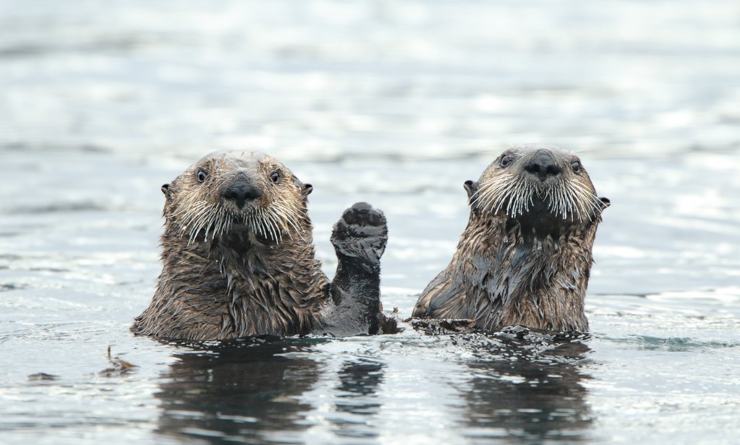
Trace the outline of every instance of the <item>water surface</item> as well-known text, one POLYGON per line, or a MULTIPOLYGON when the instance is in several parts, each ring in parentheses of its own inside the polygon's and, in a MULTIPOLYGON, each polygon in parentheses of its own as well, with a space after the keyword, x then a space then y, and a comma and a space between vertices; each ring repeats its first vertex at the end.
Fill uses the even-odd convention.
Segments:
POLYGON ((736 2, 605 1, 590 5, 570 1, 278 2, 104 2, 0 1, 0 162, 4 169, 0 205, 0 443, 429 443, 430 438, 439 443, 735 443, 740 433, 740 115, 740 8, 736 2), (127 327, 148 303, 159 268, 157 242, 162 223, 160 185, 174 178, 187 164, 214 148, 260 149, 282 158, 300 178, 316 187, 309 204, 319 256, 330 277, 337 262, 327 238, 343 208, 362 199, 385 210, 391 228, 383 266, 384 306, 409 315, 420 289, 448 262, 468 215, 462 181, 476 177, 507 144, 539 141, 563 145, 580 153, 599 191, 613 201, 599 230, 587 303, 592 336, 560 342, 531 342, 503 336, 426 336, 409 329, 399 335, 340 339, 261 339, 222 345, 179 346, 131 336, 127 327), (108 346, 113 356, 138 365, 127 373, 109 369, 108 346))

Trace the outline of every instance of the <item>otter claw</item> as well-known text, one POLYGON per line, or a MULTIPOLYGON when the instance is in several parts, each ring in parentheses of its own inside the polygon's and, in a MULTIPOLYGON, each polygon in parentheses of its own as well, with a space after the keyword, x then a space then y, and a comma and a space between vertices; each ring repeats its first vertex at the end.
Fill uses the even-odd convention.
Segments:
POLYGON ((388 236, 386 219, 382 211, 375 209, 368 203, 360 202, 345 210, 341 218, 334 226, 331 241, 338 255, 360 259, 373 264, 378 264, 381 256, 384 252, 388 236))

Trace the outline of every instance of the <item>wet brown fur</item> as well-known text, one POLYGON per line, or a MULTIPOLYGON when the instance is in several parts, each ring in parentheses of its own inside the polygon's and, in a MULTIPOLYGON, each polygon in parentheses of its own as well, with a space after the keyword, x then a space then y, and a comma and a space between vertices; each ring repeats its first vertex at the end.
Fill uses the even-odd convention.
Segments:
POLYGON ((312 239, 312 226, 307 213, 307 196, 312 187, 303 184, 280 162, 266 155, 218 153, 206 156, 163 188, 166 198, 164 209, 165 229, 161 239, 163 268, 150 306, 136 319, 132 329, 135 333, 170 339, 193 340, 223 340, 255 335, 292 335, 321 330, 334 307, 329 281, 320 268, 320 262, 316 259, 312 239), (253 219, 252 225, 240 210, 222 199, 223 188, 234 180, 234 175, 245 175, 263 192, 246 212, 263 212, 262 219, 253 219), (223 216, 211 224, 204 222, 215 213, 223 216), (200 183, 197 177, 200 171, 207 172, 207 179, 200 183), (279 180, 276 184, 270 177, 277 172, 279 180))
MULTIPOLYGON (((415 307, 413 316, 425 318, 465 318, 475 320, 476 328, 494 332, 512 324, 537 329, 563 331, 588 331, 588 322, 584 310, 584 300, 592 263, 592 247, 602 211, 609 204, 607 199, 598 200, 588 174, 582 167, 575 171, 573 166, 580 163, 575 155, 549 149, 562 171, 559 181, 579 187, 572 197, 572 205, 565 205, 571 212, 559 213, 558 208, 552 206, 534 215, 534 205, 519 213, 511 199, 498 198, 499 191, 490 187, 501 187, 503 175, 512 175, 517 181, 529 179, 522 166, 536 151, 531 149, 514 149, 506 152, 486 169, 477 183, 466 182, 471 208, 470 217, 451 262, 424 290, 415 307), (501 161, 506 155, 513 159, 511 167, 501 167, 501 161)), ((569 202, 565 195, 562 202, 569 202)))

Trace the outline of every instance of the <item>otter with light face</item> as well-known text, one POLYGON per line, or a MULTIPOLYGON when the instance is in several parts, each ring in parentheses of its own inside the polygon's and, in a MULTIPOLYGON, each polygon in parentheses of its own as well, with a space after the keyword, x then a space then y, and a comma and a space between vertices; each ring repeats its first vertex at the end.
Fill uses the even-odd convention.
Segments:
POLYGON ((242 152, 220 152, 205 156, 170 183, 161 187, 166 199, 164 207, 165 228, 161 240, 163 266, 151 304, 135 321, 132 330, 137 334, 177 340, 224 340, 257 335, 289 336, 313 333, 340 336, 378 333, 385 320, 379 298, 380 262, 387 240, 387 226, 383 213, 364 203, 359 203, 346 210, 334 228, 331 239, 339 261, 337 272, 331 283, 322 272, 312 244, 312 227, 307 210, 307 198, 313 186, 301 182, 287 167, 272 157, 263 154, 242 152))
POLYGON ((413 317, 443 319, 473 319, 476 328, 487 331, 496 331, 511 325, 520 325, 536 329, 555 331, 588 331, 588 321, 584 312, 584 300, 592 262, 592 247, 603 210, 610 204, 608 199, 598 197, 588 174, 576 155, 550 148, 523 147, 507 150, 486 169, 477 182, 467 181, 465 185, 470 204, 470 217, 451 262, 423 291, 413 311, 413 317))

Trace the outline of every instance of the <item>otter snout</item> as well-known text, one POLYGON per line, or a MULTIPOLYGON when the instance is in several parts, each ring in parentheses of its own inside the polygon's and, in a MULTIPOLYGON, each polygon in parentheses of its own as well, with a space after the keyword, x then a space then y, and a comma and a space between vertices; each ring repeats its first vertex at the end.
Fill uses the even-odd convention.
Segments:
POLYGON ((261 197, 263 193, 260 188, 251 183, 247 178, 237 178, 222 191, 222 198, 234 202, 239 209, 243 208, 246 203, 253 201, 261 197))
POLYGON ((556 160, 551 151, 542 149, 535 152, 529 160, 525 164, 523 168, 527 172, 537 177, 543 182, 550 177, 554 177, 562 173, 562 169, 556 160))

